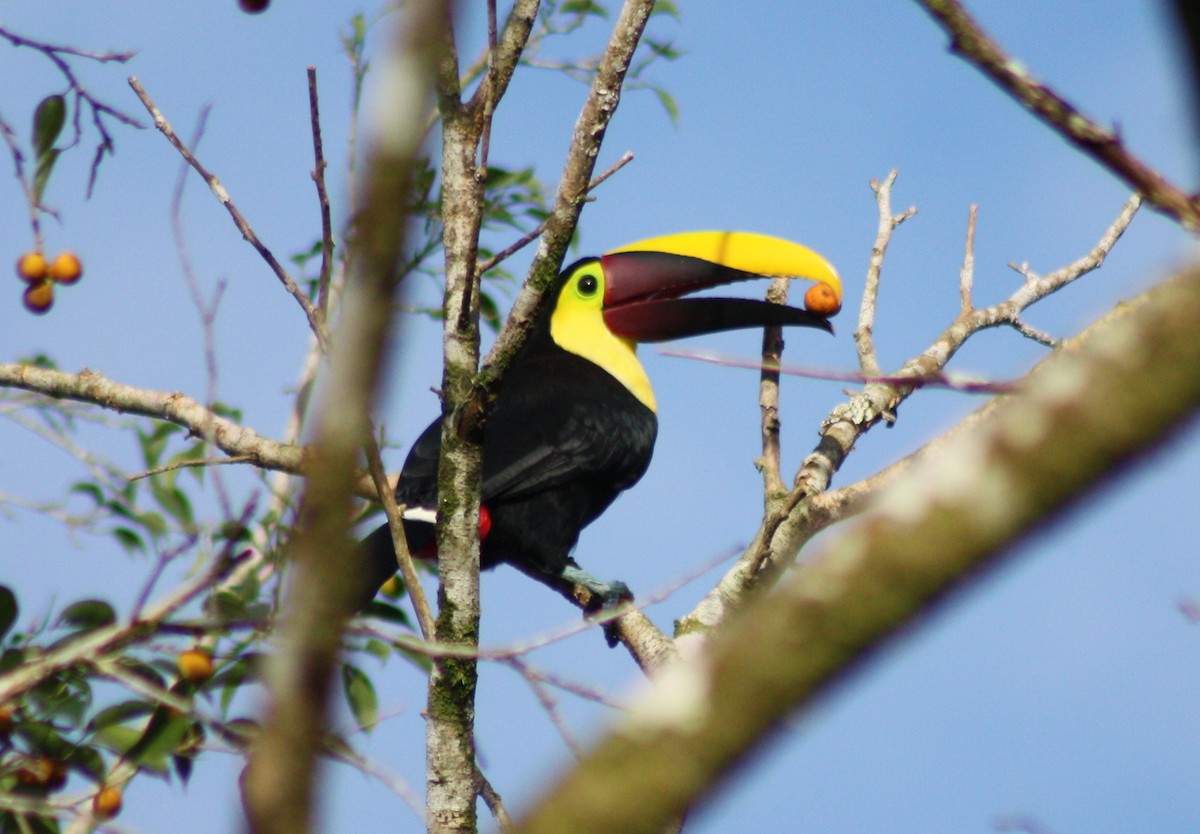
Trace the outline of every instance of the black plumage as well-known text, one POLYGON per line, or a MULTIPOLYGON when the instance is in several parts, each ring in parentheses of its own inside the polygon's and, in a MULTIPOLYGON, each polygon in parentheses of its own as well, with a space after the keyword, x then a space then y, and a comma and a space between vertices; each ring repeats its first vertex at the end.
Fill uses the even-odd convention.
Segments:
MULTIPOLYGON (((570 556, 582 529, 598 517, 620 493, 640 480, 650 462, 657 432, 656 414, 604 369, 559 347, 550 336, 549 313, 546 309, 503 378, 483 434, 481 501, 490 514, 491 529, 481 543, 481 568, 487 569, 504 562, 555 581, 566 573, 602 598, 627 593, 623 584, 598 582, 579 569, 570 556)), ((409 507, 436 508, 438 460, 441 442, 441 419, 430 424, 412 446, 402 469, 396 492, 397 501, 409 507)), ((363 541, 372 561, 363 605, 397 568, 388 526, 384 524, 363 541)), ((434 525, 406 520, 405 527, 410 549, 415 553, 431 546, 434 525)))
MULTIPOLYGON (((812 250, 776 238, 743 232, 701 232, 655 238, 594 258, 583 258, 562 272, 520 353, 512 359, 483 425, 481 503, 490 518, 490 529, 481 538, 481 568, 508 563, 591 608, 608 606, 632 596, 624 583, 599 581, 570 558, 582 530, 646 473, 657 434, 653 392, 634 352, 634 344, 765 325, 806 326, 833 332, 827 318, 840 308, 841 284, 834 268, 812 250), (745 299, 684 299, 680 296, 713 286, 753 279, 760 274, 805 276, 825 286, 818 312, 745 299)), ((410 509, 436 510, 441 423, 438 419, 421 434, 408 454, 397 486, 396 499, 410 509)), ((360 600, 363 607, 397 568, 390 533, 386 523, 365 539, 361 550, 367 557, 360 600)), ((405 530, 412 553, 434 556, 434 523, 406 517, 405 530)))

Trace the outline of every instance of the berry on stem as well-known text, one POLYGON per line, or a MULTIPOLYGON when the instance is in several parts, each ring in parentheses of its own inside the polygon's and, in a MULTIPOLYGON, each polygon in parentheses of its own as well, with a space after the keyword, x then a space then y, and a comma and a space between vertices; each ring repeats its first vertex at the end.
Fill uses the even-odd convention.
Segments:
POLYGON ((41 315, 49 311, 54 301, 53 284, 48 278, 29 285, 23 293, 23 303, 30 312, 41 315))
POLYGON ((46 278, 49 271, 49 266, 43 254, 39 251, 31 251, 20 256, 16 263, 16 273, 22 279, 31 283, 41 282, 46 278))
POLYGON ((65 251, 56 256, 53 262, 48 266, 48 278, 60 284, 69 285, 78 281, 82 275, 82 265, 80 259, 73 252, 65 251))

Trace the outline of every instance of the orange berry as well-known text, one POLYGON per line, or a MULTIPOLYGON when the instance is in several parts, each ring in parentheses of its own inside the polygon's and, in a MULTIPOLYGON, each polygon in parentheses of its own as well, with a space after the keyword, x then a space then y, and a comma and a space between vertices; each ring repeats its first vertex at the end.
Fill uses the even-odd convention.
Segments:
POLYGON ((16 263, 16 272, 19 277, 28 282, 32 283, 39 282, 46 278, 49 268, 47 261, 40 251, 32 251, 21 255, 16 263))
POLYGON ((122 793, 119 787, 109 786, 100 790, 93 798, 92 806, 94 815, 101 819, 108 819, 117 815, 121 810, 123 802, 122 793))
POLYGON ((20 787, 44 790, 48 792, 60 789, 66 783, 67 773, 65 764, 46 756, 37 756, 28 760, 27 766, 22 767, 16 772, 17 783, 20 787))
POLYGON ((15 726, 15 714, 13 708, 8 706, 4 706, 0 708, 0 740, 11 734, 15 726))
POLYGON ((394 574, 383 583, 379 591, 387 597, 393 599, 397 598, 403 594, 405 587, 399 576, 394 574))
POLYGON ((82 265, 80 259, 73 253, 68 250, 57 255, 53 262, 48 266, 48 277, 52 280, 65 285, 73 284, 79 280, 82 275, 82 265))
POLYGON ((178 657, 177 664, 181 678, 192 683, 202 683, 211 678, 214 672, 214 665, 210 653, 197 647, 183 651, 178 657))
POLYGON ((47 313, 54 302, 53 283, 47 279, 29 285, 23 293, 23 303, 29 311, 39 315, 47 313))
POLYGON ((804 298, 805 309, 813 313, 824 316, 832 316, 841 310, 841 301, 836 291, 826 284, 817 283, 810 287, 806 292, 804 298))

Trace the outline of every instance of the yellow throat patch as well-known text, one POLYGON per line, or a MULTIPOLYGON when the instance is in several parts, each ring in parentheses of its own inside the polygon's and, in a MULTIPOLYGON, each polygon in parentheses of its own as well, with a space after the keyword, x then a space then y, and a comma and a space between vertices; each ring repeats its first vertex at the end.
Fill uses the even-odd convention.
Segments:
POLYGON ((636 355, 636 343, 616 335, 607 326, 603 317, 604 278, 600 263, 594 261, 583 264, 569 277, 561 290, 550 319, 550 335, 558 346, 593 363, 613 376, 652 412, 656 412, 656 401, 648 378, 636 355))

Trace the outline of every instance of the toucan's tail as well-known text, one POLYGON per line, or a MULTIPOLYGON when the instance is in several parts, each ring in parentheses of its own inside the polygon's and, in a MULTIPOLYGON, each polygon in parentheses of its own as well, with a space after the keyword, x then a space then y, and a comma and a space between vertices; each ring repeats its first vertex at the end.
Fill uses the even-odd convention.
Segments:
MULTIPOLYGON (((359 543, 356 556, 362 581, 356 592, 354 611, 362 611, 373 599, 381 586, 398 571, 397 559, 389 527, 385 522, 359 543)), ((404 524, 406 536, 411 553, 417 558, 432 558, 436 556, 434 533, 434 525, 424 521, 405 519, 404 524)))

